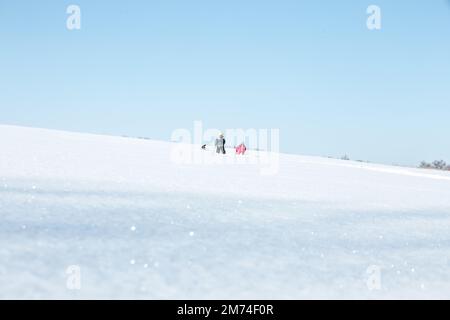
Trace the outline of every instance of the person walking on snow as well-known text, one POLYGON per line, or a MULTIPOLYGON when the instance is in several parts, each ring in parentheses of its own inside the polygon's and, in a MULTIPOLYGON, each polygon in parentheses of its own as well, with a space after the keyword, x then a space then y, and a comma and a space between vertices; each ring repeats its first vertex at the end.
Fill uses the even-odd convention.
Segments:
POLYGON ((225 147, 226 141, 223 134, 221 134, 218 136, 220 137, 215 140, 216 152, 220 154, 220 153, 225 154, 226 154, 225 147))
POLYGON ((247 149, 244 143, 241 144, 237 147, 236 147, 235 151, 236 149, 236 154, 239 155, 244 155, 247 149))

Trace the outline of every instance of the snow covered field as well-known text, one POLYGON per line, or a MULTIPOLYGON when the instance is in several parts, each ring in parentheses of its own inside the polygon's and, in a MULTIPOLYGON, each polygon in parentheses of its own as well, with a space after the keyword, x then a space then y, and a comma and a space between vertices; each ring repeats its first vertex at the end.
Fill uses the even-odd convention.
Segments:
POLYGON ((147 299, 284 298, 288 299, 311 298, 450 298, 450 174, 443 172, 404 168, 304 156, 280 155, 278 175, 262 175, 258 166, 244 164, 224 165, 176 164, 171 159, 174 143, 6 126, 0 126, 0 298, 143 298, 147 299), (81 273, 81 290, 68 290, 66 269, 73 265, 79 266, 81 273), (380 269, 380 290, 369 290, 368 283, 370 266, 380 269))

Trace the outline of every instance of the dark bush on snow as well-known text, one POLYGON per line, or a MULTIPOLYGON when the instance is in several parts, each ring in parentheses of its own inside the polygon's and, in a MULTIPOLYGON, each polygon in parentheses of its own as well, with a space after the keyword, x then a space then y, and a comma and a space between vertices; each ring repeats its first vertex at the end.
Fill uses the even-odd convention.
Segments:
POLYGON ((436 160, 431 163, 425 162, 427 161, 422 161, 420 165, 419 164, 419 168, 429 169, 433 169, 450 171, 450 165, 446 165, 448 164, 444 161, 442 160, 436 160))

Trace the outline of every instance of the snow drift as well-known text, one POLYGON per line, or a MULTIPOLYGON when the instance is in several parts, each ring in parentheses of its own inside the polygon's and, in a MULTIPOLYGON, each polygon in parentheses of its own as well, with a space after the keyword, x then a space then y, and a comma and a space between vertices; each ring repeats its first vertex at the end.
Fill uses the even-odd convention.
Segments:
MULTIPOLYGON (((0 126, 0 298, 61 298, 65 299, 104 298, 182 299, 229 298, 275 299, 324 298, 450 298, 450 177, 449 173, 311 157, 280 154, 277 174, 262 175, 258 166, 247 164, 178 164, 170 159, 174 143, 6 126, 0 126), (79 266, 81 287, 74 291, 68 284, 70 266, 79 266), (376 269, 377 286, 370 285, 376 269)), ((195 146, 194 152, 206 152, 195 146)), ((225 157, 236 157, 232 152, 225 157)))

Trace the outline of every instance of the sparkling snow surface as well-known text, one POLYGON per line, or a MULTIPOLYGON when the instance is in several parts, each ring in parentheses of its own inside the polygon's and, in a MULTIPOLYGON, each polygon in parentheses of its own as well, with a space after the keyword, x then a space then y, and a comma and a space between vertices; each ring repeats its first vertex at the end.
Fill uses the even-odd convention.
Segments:
MULTIPOLYGON (((0 298, 60 298, 64 299, 105 298, 179 299, 352 298, 374 299, 387 298, 450 298, 450 173, 283 154, 279 158, 279 172, 274 175, 261 175, 261 166, 248 164, 178 164, 173 161, 173 150, 178 144, 146 140, 72 133, 0 125, 0 298), (74 290, 68 283, 73 275, 65 273, 71 265, 80 269, 80 290, 74 290), (379 286, 367 286, 375 267, 379 286)), ((220 156, 196 147, 194 151, 203 156, 232 159, 235 155, 220 156)))

